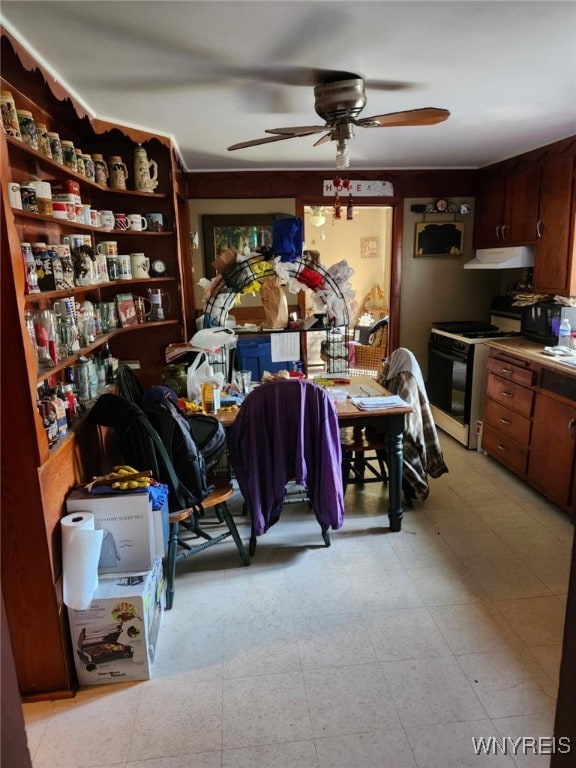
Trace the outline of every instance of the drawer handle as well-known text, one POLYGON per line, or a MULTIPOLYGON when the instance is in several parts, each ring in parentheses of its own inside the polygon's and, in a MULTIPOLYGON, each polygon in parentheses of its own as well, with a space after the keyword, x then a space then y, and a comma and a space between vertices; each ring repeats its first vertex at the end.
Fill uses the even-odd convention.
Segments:
POLYGON ((572 438, 576 437, 576 419, 571 419, 568 426, 569 432, 570 437, 572 438))
POLYGON ((500 445, 499 443, 498 448, 501 452, 507 453, 509 449, 501 444, 500 445))
POLYGON ((536 227, 537 237, 540 238, 542 237, 542 220, 539 219, 536 224, 536 227))
POLYGON ((506 391, 503 391, 501 392, 502 396, 509 398, 513 398, 514 394, 506 391))
POLYGON ((500 417, 499 421, 504 424, 507 425, 511 425, 511 420, 501 417, 500 417))
POLYGON ((511 375, 512 373, 512 369, 503 367, 503 368, 500 369, 500 373, 506 375, 511 375))

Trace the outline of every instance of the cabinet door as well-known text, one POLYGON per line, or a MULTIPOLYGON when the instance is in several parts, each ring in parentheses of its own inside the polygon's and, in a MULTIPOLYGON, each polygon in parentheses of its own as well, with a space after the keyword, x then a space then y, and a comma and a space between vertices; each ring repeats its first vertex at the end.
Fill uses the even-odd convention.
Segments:
POLYGON ((540 393, 536 399, 528 471, 528 481, 556 503, 565 508, 569 505, 576 491, 575 467, 576 457, 576 405, 565 404, 540 393))
POLYGON ((545 163, 542 167, 541 173, 538 229, 539 235, 537 246, 533 282, 534 288, 542 292, 569 295, 576 293, 576 260, 574 254, 573 233, 571 229, 573 190, 574 156, 545 163))
POLYGON ((538 167, 533 167, 508 175, 506 182, 505 207, 503 221, 501 229, 501 239, 505 245, 520 245, 536 241, 537 236, 538 205, 539 193, 539 181, 540 171, 538 167))
POLYGON ((477 199, 475 207, 474 238, 475 248, 485 248, 501 246, 500 235, 504 212, 505 180, 504 176, 492 176, 481 179, 479 183, 477 199))

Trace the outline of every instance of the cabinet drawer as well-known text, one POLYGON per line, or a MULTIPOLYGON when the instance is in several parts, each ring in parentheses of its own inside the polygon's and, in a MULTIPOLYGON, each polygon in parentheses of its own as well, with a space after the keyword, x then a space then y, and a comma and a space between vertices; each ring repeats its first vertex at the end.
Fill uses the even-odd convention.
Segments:
POLYGON ((493 400, 488 399, 486 405, 484 419, 486 424, 523 445, 528 445, 530 440, 531 422, 529 418, 520 414, 493 400))
POLYGON ((484 429, 482 441, 482 448, 490 455, 514 471, 520 474, 525 474, 527 464, 528 448, 490 426, 486 425, 484 429))
POLYGON ((532 405, 534 397, 534 392, 509 380, 507 380, 489 373, 487 393, 490 398, 527 416, 531 416, 532 405))
POLYGON ((502 378, 527 386, 533 385, 534 381, 534 371, 497 358, 489 358, 487 366, 490 372, 502 378))

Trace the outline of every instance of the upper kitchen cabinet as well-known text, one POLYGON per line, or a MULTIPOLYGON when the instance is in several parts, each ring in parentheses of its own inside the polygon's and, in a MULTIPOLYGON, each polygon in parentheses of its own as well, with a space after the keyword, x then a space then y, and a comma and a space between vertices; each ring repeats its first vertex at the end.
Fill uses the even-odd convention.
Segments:
POLYGON ((541 166, 539 208, 537 224, 537 246, 533 282, 534 288, 542 292, 564 295, 576 295, 576 260, 574 250, 574 223, 575 219, 574 198, 574 156, 568 156, 547 161, 541 166))
POLYGON ((536 240, 537 233, 539 176, 540 172, 538 167, 530 167, 508 173, 499 172, 482 174, 478 187, 478 193, 475 211, 475 222, 474 239, 476 248, 490 248, 525 244, 536 240))

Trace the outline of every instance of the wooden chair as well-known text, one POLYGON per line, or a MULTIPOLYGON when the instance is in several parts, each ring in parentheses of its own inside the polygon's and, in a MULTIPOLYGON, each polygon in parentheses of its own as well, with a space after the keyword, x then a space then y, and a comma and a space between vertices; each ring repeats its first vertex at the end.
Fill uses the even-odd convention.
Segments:
POLYGON ((187 508, 169 513, 169 535, 166 570, 167 571, 166 610, 171 609, 174 601, 176 564, 217 544, 231 536, 234 540, 244 565, 250 565, 250 559, 244 547, 226 502, 232 497, 234 490, 231 484, 225 481, 219 481, 213 491, 199 503, 187 508), (225 523, 228 529, 215 536, 210 534, 200 526, 199 521, 208 509, 214 509, 217 518, 220 523, 225 523), (191 543, 191 538, 200 542, 195 544, 191 543))
POLYGON ((88 417, 88 422, 112 428, 116 432, 124 461, 138 470, 151 470, 154 478, 168 486, 169 522, 169 536, 165 560, 167 577, 166 610, 172 609, 175 590, 175 569, 178 562, 199 553, 231 536, 235 543, 244 566, 250 564, 250 559, 244 547, 232 516, 226 504, 234 492, 230 482, 218 483, 210 494, 201 500, 191 504, 191 493, 181 481, 177 474, 169 454, 160 437, 140 407, 123 397, 112 394, 103 394, 95 403, 88 417), (226 525, 227 529, 214 537, 200 525, 206 509, 215 509, 218 522, 226 525), (200 543, 193 544, 186 540, 191 537, 204 540, 200 543))
POLYGON ((258 537, 279 521, 288 483, 294 481, 307 491, 306 498, 317 519, 325 545, 330 546, 329 529, 340 529, 344 516, 344 508, 341 469, 341 453, 336 409, 326 390, 309 380, 287 379, 267 383, 252 391, 243 402, 228 433, 229 454, 239 487, 251 518, 250 555, 254 554, 258 537))
POLYGON ((384 442, 380 435, 371 435, 362 427, 347 427, 341 429, 340 440, 342 451, 342 466, 343 488, 345 493, 348 483, 361 484, 373 482, 380 482, 387 484, 388 478, 386 464, 386 454, 384 442))

